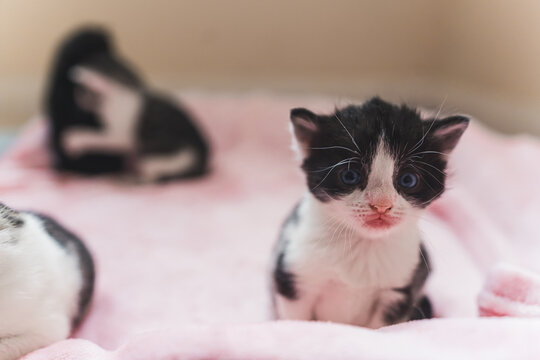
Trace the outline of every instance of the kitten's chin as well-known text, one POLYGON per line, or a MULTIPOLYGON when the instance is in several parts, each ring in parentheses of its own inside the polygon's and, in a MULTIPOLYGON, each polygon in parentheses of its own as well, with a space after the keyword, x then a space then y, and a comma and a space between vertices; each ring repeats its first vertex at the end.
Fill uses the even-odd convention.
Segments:
POLYGON ((397 217, 383 216, 379 216, 376 215, 364 217, 358 220, 362 223, 362 228, 367 232, 374 235, 383 234, 388 232, 397 227, 402 221, 402 219, 397 217))

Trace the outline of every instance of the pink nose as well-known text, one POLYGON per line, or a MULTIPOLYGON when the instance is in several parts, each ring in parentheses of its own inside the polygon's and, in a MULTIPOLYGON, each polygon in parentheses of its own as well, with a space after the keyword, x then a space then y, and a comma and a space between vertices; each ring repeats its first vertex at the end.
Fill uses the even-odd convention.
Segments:
POLYGON ((382 201, 381 202, 371 203, 369 205, 372 210, 378 212, 379 214, 383 214, 387 212, 392 209, 392 205, 394 205, 390 202, 386 202, 382 201))

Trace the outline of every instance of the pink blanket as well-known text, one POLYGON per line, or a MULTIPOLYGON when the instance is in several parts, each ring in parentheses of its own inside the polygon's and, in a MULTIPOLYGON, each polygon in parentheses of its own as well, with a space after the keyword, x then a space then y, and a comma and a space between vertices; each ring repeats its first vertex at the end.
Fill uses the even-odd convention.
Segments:
POLYGON ((327 323, 270 321, 268 269, 270 252, 282 220, 303 192, 303 179, 289 146, 288 115, 290 107, 305 106, 320 111, 328 110, 335 104, 322 98, 282 98, 260 95, 223 97, 185 94, 185 103, 201 120, 215 147, 213 171, 207 179, 159 186, 129 186, 112 180, 59 176, 50 171, 43 140, 43 124, 31 126, 7 155, 0 160, 0 200, 12 206, 48 212, 85 239, 96 259, 98 273, 97 288, 91 313, 73 339, 63 341, 29 355, 25 360, 220 359, 540 359, 540 192, 537 185, 540 178, 540 142, 526 137, 501 137, 473 123, 453 155, 451 184, 444 197, 433 206, 420 224, 435 267, 427 287, 438 318, 371 330, 327 323))

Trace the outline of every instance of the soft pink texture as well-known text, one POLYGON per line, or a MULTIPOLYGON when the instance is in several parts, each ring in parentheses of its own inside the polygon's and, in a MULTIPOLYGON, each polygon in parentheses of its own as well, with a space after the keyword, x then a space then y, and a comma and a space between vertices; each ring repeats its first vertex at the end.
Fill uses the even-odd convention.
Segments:
POLYGON ((479 311, 481 316, 505 316, 528 317, 540 317, 540 275, 532 272, 505 264, 501 264, 493 269, 488 275, 486 283, 478 299, 479 311))
POLYGON ((537 189, 540 173, 540 143, 525 137, 502 138, 473 123, 453 155, 449 191, 428 211, 421 224, 434 269, 427 288, 440 319, 412 322, 375 331, 330 323, 270 322, 268 271, 270 252, 281 222, 304 191, 303 178, 289 146, 288 115, 290 107, 305 106, 317 111, 329 111, 335 103, 323 99, 305 98, 283 98, 261 95, 223 97, 187 94, 183 97, 211 137, 215 154, 212 174, 205 179, 159 186, 130 186, 108 179, 59 176, 48 168, 43 125, 32 125, 0 163, 0 199, 8 205, 48 212, 85 239, 96 259, 98 275, 96 295, 90 315, 73 340, 63 341, 29 355, 26 360, 220 359, 540 359, 540 320, 531 316, 540 315, 540 227, 540 193, 537 189), (517 315, 523 318, 478 318, 477 297, 482 315, 517 315))

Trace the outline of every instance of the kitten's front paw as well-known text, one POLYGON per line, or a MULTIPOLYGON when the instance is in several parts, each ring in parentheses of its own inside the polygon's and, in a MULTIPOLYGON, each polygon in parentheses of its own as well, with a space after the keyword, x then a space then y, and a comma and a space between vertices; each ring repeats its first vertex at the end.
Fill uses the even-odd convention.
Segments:
POLYGON ((62 139, 62 145, 67 154, 74 156, 79 156, 87 150, 89 146, 89 136, 93 135, 86 131, 82 130, 68 130, 63 133, 62 139))

